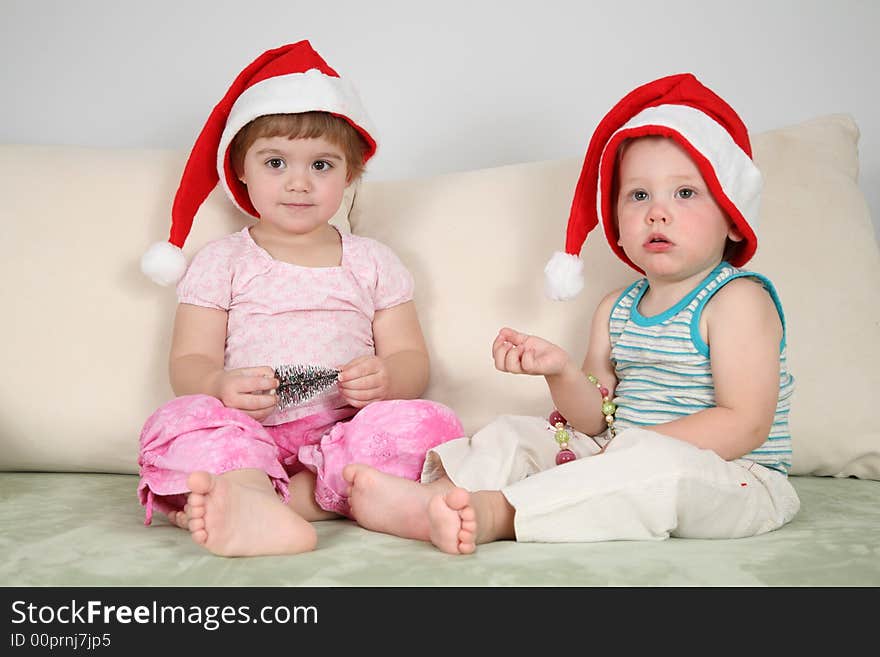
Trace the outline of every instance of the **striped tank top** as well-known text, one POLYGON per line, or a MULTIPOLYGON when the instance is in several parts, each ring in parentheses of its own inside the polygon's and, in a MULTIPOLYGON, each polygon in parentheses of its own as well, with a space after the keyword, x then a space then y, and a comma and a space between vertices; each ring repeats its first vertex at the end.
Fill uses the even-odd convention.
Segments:
POLYGON ((760 281, 770 295, 778 311, 783 330, 780 352, 779 396, 774 419, 769 436, 763 444, 743 457, 787 474, 791 466, 792 447, 789 426, 789 409, 795 380, 788 371, 786 356, 786 326, 781 304, 773 284, 764 275, 741 270, 723 261, 690 293, 679 302, 661 314, 651 317, 642 316, 637 307, 648 287, 647 278, 637 281, 624 291, 612 308, 609 325, 612 361, 618 381, 614 402, 618 405, 614 424, 619 431, 631 427, 648 427, 686 416, 716 405, 709 356, 709 347, 699 334, 699 320, 706 303, 723 285, 737 278, 748 277, 760 281))

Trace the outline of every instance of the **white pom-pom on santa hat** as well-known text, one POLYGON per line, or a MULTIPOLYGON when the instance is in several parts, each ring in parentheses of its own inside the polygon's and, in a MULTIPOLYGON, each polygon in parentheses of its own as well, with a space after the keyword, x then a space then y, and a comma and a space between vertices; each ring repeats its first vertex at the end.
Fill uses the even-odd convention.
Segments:
POLYGON ((221 179, 226 194, 238 208, 255 218, 259 218, 242 183, 235 172, 229 157, 229 146, 240 129, 256 118, 271 114, 293 114, 314 111, 326 112, 346 120, 363 138, 367 145, 365 161, 375 153, 376 145, 369 119, 354 88, 328 65, 306 39, 264 52, 241 72, 209 116, 190 153, 176 193, 171 212, 172 222, 168 243, 153 244, 141 259, 141 270, 159 284, 168 285, 179 280, 185 272, 187 264, 181 249, 190 232, 196 212, 221 179))
POLYGON ((757 247, 758 212, 763 179, 751 156, 751 147, 747 128, 733 108, 689 73, 660 78, 634 89, 616 104, 601 121, 592 136, 575 190, 566 231, 565 253, 555 252, 545 270, 545 286, 548 297, 559 300, 570 299, 583 288, 581 249, 589 232, 601 223, 609 246, 623 262, 642 273, 620 246, 614 214, 614 184, 619 146, 627 139, 649 136, 662 136, 674 140, 691 156, 713 197, 743 238, 727 256, 729 263, 740 268, 753 256, 757 247))
POLYGON ((143 254, 140 264, 142 272, 159 285, 167 286, 178 282, 185 272, 187 265, 186 259, 181 249, 169 242, 158 242, 151 245, 149 249, 143 254))
POLYGON ((583 263, 579 257, 557 250, 545 266, 545 293, 550 299, 563 301, 571 299, 578 295, 584 286, 583 263))

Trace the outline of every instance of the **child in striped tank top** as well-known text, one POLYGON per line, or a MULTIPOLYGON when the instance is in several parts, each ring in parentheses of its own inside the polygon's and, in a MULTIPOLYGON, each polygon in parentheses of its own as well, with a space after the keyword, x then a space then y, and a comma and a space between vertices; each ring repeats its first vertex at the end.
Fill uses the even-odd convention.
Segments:
POLYGON ((355 518, 366 528, 433 542, 441 550, 455 554, 472 553, 478 544, 498 540, 554 542, 746 537, 775 530, 794 518, 800 502, 786 476, 792 460, 788 416, 794 381, 787 368, 784 314, 774 287, 765 276, 740 269, 754 254, 762 176, 752 160, 748 132, 733 108, 688 73, 655 80, 630 92, 604 117, 591 140, 572 204, 565 253, 556 253, 547 265, 548 291, 556 299, 570 298, 582 289, 580 250, 588 232, 601 222, 612 251, 644 276, 628 287, 607 293, 595 310, 584 364, 578 366, 565 350, 542 338, 503 327, 491 346, 496 368, 508 373, 544 376, 557 411, 549 418, 502 416, 472 436, 447 442, 430 450, 420 484, 391 477, 364 465, 349 465, 342 474, 352 485, 350 501, 355 518))

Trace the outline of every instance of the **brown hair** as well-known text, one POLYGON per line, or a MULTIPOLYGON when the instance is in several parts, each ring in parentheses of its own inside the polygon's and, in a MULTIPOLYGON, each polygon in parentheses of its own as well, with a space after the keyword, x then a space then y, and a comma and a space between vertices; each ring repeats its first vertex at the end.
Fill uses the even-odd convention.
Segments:
POLYGON ((246 124, 234 137, 229 147, 230 161, 238 176, 243 174, 245 154, 258 138, 285 137, 291 139, 323 138, 339 147, 345 157, 349 183, 360 177, 364 170, 364 158, 369 149, 368 144, 356 129, 346 120, 326 112, 313 111, 304 113, 286 114, 274 114, 261 116, 246 124))

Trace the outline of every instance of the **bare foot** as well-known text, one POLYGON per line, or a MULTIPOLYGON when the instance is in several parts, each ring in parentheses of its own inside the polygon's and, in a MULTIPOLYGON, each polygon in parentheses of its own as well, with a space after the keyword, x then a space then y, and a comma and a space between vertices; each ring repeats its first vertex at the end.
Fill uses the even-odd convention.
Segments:
POLYGON ((462 488, 456 487, 442 495, 436 495, 429 501, 428 510, 431 542, 442 551, 452 554, 469 554, 474 552, 478 544, 500 540, 516 538, 514 524, 515 510, 500 491, 479 491, 471 493, 462 488))
POLYGON ((261 472, 252 477, 248 473, 258 471, 233 471, 218 476, 199 471, 190 474, 186 482, 191 490, 187 503, 188 527, 195 542, 215 554, 222 556, 250 556, 292 554, 314 549, 317 539, 314 528, 279 499, 270 481, 261 472))
POLYGON ((476 548, 477 518, 475 510, 471 505, 470 494, 467 490, 457 487, 445 493, 433 496, 428 503, 429 533, 430 541, 439 549, 450 554, 469 554, 474 552, 476 548))
POLYGON ((343 477, 350 483, 349 502, 352 515, 359 525, 365 528, 402 537, 427 541, 431 540, 427 508, 429 500, 435 495, 455 487, 446 476, 429 484, 424 484, 384 473, 364 464, 350 464, 343 469, 343 477))
POLYGON ((183 511, 172 511, 166 514, 170 522, 176 526, 183 529, 188 529, 189 517, 187 514, 187 508, 185 507, 183 511))

